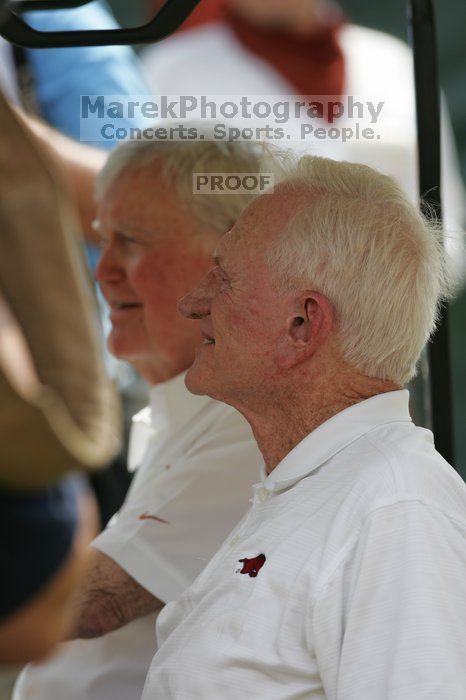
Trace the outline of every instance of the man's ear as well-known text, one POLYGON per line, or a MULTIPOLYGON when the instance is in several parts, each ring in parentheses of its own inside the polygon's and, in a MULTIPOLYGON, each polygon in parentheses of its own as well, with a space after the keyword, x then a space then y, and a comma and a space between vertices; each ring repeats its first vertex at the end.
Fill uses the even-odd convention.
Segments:
POLYGON ((276 357, 277 364, 283 369, 287 369, 310 359, 326 340, 334 328, 334 308, 328 299, 320 293, 312 291, 306 291, 294 302, 294 314, 287 319, 285 331, 280 341, 276 357))

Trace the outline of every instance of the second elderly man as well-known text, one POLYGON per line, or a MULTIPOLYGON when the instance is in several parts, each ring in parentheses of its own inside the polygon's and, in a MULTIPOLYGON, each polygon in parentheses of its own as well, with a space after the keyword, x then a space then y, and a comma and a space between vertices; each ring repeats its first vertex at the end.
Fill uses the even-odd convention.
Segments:
POLYGON ((234 409, 205 397, 193 397, 184 387, 184 372, 193 361, 195 348, 201 337, 197 326, 177 314, 177 301, 197 283, 211 266, 211 255, 223 233, 229 230, 251 198, 250 194, 193 194, 193 173, 259 173, 265 151, 260 145, 198 142, 128 142, 113 152, 98 181, 99 209, 96 227, 102 240, 102 252, 96 276, 110 309, 111 330, 108 342, 113 355, 130 362, 151 385, 150 406, 134 419, 129 458, 130 466, 137 469, 130 491, 114 525, 103 532, 94 543, 96 555, 81 592, 76 637, 84 638, 66 644, 57 658, 43 665, 26 668, 17 684, 14 700, 51 700, 139 700, 155 646, 155 621, 157 612, 166 602, 176 600, 202 569, 247 508, 252 484, 258 479, 260 455, 247 422, 234 409))

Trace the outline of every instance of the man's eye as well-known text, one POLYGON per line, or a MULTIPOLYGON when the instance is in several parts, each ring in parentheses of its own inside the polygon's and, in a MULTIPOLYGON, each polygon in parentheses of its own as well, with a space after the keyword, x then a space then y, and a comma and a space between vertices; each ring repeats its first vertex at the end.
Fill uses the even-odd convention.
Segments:
POLYGON ((141 242, 136 238, 127 234, 118 234, 118 239, 120 243, 127 246, 140 244, 141 242))

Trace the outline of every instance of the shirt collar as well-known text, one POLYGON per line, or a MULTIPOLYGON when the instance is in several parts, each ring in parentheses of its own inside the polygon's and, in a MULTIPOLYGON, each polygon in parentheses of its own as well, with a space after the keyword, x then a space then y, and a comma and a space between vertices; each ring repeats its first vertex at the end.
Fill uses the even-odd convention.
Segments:
POLYGON ((152 387, 149 392, 150 404, 150 419, 153 427, 157 432, 167 429, 174 431, 178 430, 184 426, 212 400, 209 396, 192 395, 185 387, 185 372, 166 382, 152 387))
POLYGON ((180 431, 205 406, 212 400, 208 397, 196 396, 189 393, 184 384, 185 372, 168 381, 151 388, 149 392, 150 404, 134 416, 133 416, 128 448, 128 470, 133 473, 143 461, 148 450, 148 446, 151 440, 161 441, 165 439, 172 433, 180 431))
POLYGON ((411 422, 409 411, 409 390, 399 390, 377 395, 356 404, 338 413, 319 426, 294 447, 268 476, 264 467, 261 473, 262 485, 270 492, 278 492, 292 486, 357 439, 376 427, 393 422, 411 422))

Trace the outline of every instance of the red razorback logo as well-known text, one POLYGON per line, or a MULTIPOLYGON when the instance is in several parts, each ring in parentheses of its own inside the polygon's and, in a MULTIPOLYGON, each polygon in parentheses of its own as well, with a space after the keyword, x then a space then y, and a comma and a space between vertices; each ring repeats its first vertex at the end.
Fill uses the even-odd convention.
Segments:
POLYGON ((252 577, 256 577, 259 571, 263 566, 266 560, 265 554, 261 554, 251 559, 245 558, 238 561, 243 565, 242 569, 237 571, 242 574, 246 574, 252 577))

